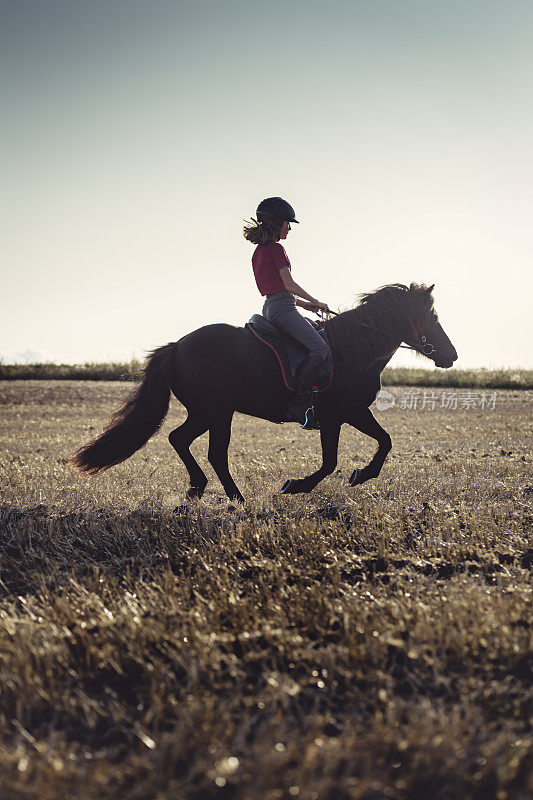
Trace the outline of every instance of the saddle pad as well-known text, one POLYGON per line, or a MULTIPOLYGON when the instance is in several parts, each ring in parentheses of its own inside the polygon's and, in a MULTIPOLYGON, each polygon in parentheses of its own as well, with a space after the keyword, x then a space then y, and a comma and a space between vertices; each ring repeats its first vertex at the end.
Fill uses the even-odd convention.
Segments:
MULTIPOLYGON (((290 337, 281 334, 266 318, 259 314, 254 314, 244 327, 273 351, 279 363, 284 384, 288 389, 295 391, 295 378, 298 368, 308 357, 308 350, 290 337)), ((307 320, 317 331, 326 342, 328 353, 324 363, 324 368, 318 376, 316 390, 324 392, 331 384, 333 372, 333 366, 330 347, 325 331, 311 320, 307 320)))

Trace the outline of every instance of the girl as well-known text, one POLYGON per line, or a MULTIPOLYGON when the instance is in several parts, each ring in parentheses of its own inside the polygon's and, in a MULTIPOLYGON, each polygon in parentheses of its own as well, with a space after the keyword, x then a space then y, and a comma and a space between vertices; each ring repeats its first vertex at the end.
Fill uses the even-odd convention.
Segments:
POLYGON ((296 421, 305 426, 307 421, 306 415, 315 378, 320 371, 327 354, 327 348, 325 342, 315 329, 297 312, 296 305, 314 313, 320 309, 328 311, 328 304, 314 298, 292 279, 291 265, 280 239, 285 240, 291 228, 291 223, 297 223, 294 210, 286 201, 279 197, 271 197, 262 201, 256 209, 256 219, 244 226, 244 238, 256 245, 252 258, 252 265, 257 286, 261 294, 266 297, 262 313, 274 327, 280 329, 302 344, 309 351, 309 358, 300 368, 297 375, 294 396, 285 413, 284 421, 296 421))

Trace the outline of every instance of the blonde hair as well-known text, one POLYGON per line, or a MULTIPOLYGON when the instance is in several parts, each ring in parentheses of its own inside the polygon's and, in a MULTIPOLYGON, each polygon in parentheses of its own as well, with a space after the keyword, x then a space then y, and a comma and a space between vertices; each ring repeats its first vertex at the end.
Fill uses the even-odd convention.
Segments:
POLYGON ((243 231, 244 238, 248 241, 256 245, 269 243, 279 241, 281 230, 283 225, 283 221, 266 214, 262 212, 260 221, 254 218, 244 226, 243 231))

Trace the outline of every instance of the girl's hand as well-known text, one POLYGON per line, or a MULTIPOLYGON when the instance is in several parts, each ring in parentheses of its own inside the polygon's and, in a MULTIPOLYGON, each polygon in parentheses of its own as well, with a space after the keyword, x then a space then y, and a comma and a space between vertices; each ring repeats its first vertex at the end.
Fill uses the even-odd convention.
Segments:
POLYGON ((301 300, 297 300, 297 305, 307 310, 315 313, 319 310, 329 311, 329 308, 327 304, 319 301, 318 300, 313 302, 301 300))
POLYGON ((315 303, 310 303, 308 304, 309 310, 310 310, 316 313, 320 310, 327 311, 325 312, 329 311, 329 307, 328 304, 320 301, 316 301, 315 303))
POLYGON ((317 308, 317 307, 316 303, 312 303, 312 302, 299 299, 296 301, 296 305, 307 310, 312 312, 316 312, 317 308))
POLYGON ((296 305, 306 309, 316 314, 317 311, 329 311, 329 307, 327 303, 321 303, 320 300, 301 300, 299 297, 296 301, 296 305))

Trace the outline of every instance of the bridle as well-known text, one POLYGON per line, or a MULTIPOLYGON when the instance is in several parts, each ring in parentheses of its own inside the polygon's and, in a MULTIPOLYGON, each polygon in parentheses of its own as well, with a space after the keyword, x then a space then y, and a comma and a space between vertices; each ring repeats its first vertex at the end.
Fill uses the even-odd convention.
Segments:
POLYGON ((413 342, 407 342, 404 344, 398 346, 405 349, 409 349, 417 353, 422 354, 428 357, 438 352, 432 343, 428 341, 426 335, 421 335, 419 342, 411 343, 413 342))
MULTIPOLYGON (((429 357, 434 353, 438 352, 431 342, 429 342, 426 336, 421 334, 419 342, 408 342, 399 345, 400 348, 409 349, 420 354, 422 354, 429 357)), ((336 312, 330 309, 327 311, 320 309, 316 312, 321 319, 323 323, 329 320, 331 315, 339 315, 339 312, 336 312)), ((384 331, 362 321, 356 320, 356 324, 370 329, 378 333, 384 334, 384 331)))
POLYGON ((399 345, 402 347, 406 347, 407 349, 411 349, 423 354, 429 356, 437 352, 437 350, 432 343, 427 340, 426 336, 421 335, 421 340, 418 347, 415 344, 414 346, 408 343, 405 345, 399 345))

